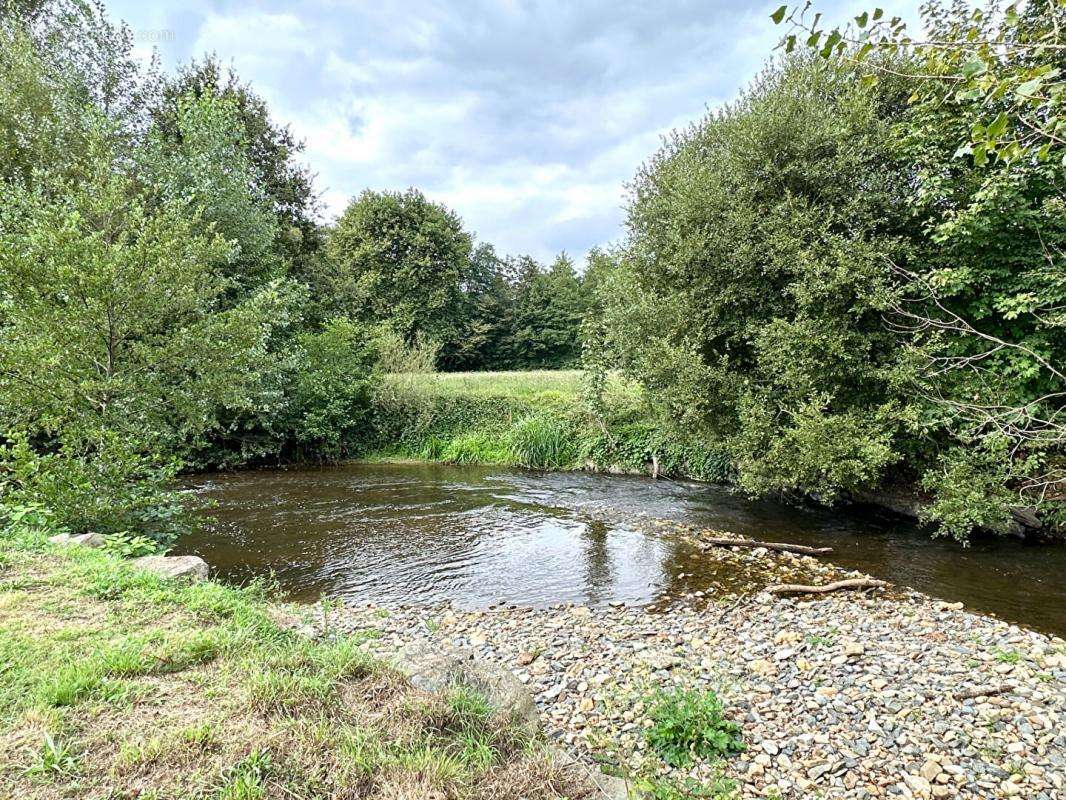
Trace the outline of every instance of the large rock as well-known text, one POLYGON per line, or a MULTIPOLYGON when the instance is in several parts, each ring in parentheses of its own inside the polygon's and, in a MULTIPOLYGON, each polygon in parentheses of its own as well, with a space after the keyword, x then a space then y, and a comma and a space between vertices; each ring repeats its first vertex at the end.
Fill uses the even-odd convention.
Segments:
POLYGON ((51 543, 59 545, 69 545, 93 548, 103 547, 106 543, 105 537, 98 533, 88 533, 77 535, 73 535, 66 533, 62 533, 48 538, 51 543))
POLYGON ((202 581, 207 579, 209 570, 207 563, 202 559, 196 556, 156 556, 139 557, 130 562, 136 567, 151 572, 166 578, 182 579, 194 582, 202 581))
POLYGON ((539 715, 531 693, 510 671, 491 663, 476 659, 472 652, 444 645, 430 645, 422 642, 408 646, 394 662, 396 669, 407 677, 414 688, 443 695, 458 685, 467 687, 481 694, 496 712, 508 717, 528 732, 535 733, 540 727, 539 715))

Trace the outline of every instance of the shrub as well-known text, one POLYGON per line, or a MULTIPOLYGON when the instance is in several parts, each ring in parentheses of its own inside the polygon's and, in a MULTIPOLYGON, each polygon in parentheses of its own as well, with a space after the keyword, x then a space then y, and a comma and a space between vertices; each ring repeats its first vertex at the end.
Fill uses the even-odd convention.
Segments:
POLYGON ((111 439, 94 449, 66 447, 50 453, 40 453, 29 446, 25 439, 19 439, 0 449, 0 494, 7 505, 41 505, 51 510, 51 520, 56 526, 76 532, 93 531, 106 534, 137 532, 159 541, 168 541, 192 525, 194 521, 183 494, 173 483, 180 464, 173 460, 139 454, 111 439))
POLYGON ((650 709, 651 726, 644 731, 645 741, 668 764, 675 767, 687 767, 694 758, 712 759, 744 750, 739 725, 723 717, 721 704, 713 691, 678 690, 659 692, 650 709))

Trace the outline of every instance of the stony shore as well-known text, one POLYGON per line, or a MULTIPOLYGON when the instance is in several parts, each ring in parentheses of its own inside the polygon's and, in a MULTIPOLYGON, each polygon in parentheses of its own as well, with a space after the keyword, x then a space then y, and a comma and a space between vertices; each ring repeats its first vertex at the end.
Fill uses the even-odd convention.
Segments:
MULTIPOLYGON (((415 642, 438 642, 471 649, 481 658, 512 670, 533 692, 548 736, 586 763, 626 774, 712 781, 723 776, 735 781, 743 798, 977 798, 1014 797, 1050 800, 1066 799, 1066 642, 904 590, 878 591, 872 595, 845 593, 795 600, 758 593, 739 598, 692 597, 665 607, 560 607, 541 609, 502 607, 470 612, 449 607, 330 607, 314 624, 333 631, 377 631, 372 647, 386 657, 415 642), (684 772, 667 768, 647 750, 642 736, 648 699, 657 689, 675 686, 715 690, 742 731, 747 750, 718 764, 700 764, 684 772)), ((829 573, 832 569, 805 556, 723 550, 723 557, 764 559, 788 572, 829 573)))

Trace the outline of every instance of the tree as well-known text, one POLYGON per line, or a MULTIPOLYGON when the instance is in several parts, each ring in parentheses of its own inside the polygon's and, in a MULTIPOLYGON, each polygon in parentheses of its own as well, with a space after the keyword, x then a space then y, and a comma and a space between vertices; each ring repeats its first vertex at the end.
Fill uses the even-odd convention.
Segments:
POLYGON ((248 157, 239 108, 235 99, 206 92, 199 95, 190 94, 177 100, 170 134, 158 127, 151 129, 144 147, 135 150, 139 175, 147 189, 162 203, 181 202, 195 210, 203 232, 221 235, 233 248, 223 273, 230 279, 230 297, 238 297, 254 291, 269 281, 284 276, 283 262, 274 246, 279 224, 271 211, 271 202, 256 182, 254 168, 248 157))
POLYGON ((490 244, 481 243, 474 249, 468 273, 462 288, 464 304, 461 325, 461 332, 452 348, 442 354, 442 365, 445 369, 464 370, 491 370, 506 369, 510 363, 510 341, 514 320, 514 293, 505 273, 505 265, 490 244))
POLYGON ((903 198, 908 189, 894 160, 892 120, 900 114, 904 87, 862 88, 851 70, 825 68, 810 58, 789 58, 766 69, 739 100, 675 135, 636 175, 628 211, 629 247, 609 280, 604 312, 608 350, 618 354, 623 370, 641 381, 664 414, 686 431, 728 445, 737 464, 740 484, 751 493, 811 492, 829 502, 844 490, 875 484, 902 455, 898 441, 908 427, 909 409, 899 388, 900 348, 881 320, 894 289, 884 256, 899 258, 906 254, 909 218, 903 198))
POLYGON ((287 126, 272 123, 266 102, 230 68, 224 69, 215 56, 208 56, 200 61, 193 60, 165 82, 157 102, 151 110, 153 123, 160 136, 174 149, 180 149, 186 144, 188 99, 219 98, 231 108, 244 160, 247 164, 253 193, 264 200, 276 220, 275 238, 272 244, 278 255, 290 260, 290 274, 306 282, 314 281, 323 237, 316 219, 319 208, 311 171, 296 160, 304 147, 287 126))
POLYGON ((421 336, 439 340, 445 351, 454 345, 459 333, 463 308, 462 287, 469 271, 473 244, 471 235, 464 230, 460 218, 444 206, 428 201, 421 192, 411 189, 405 192, 364 192, 350 203, 329 234, 326 290, 336 304, 337 309, 352 318, 389 324, 410 344, 421 336))
POLYGON ((244 403, 275 312, 270 288, 227 309, 219 306, 230 284, 219 269, 232 255, 232 246, 217 235, 204 235, 196 209, 174 199, 151 206, 137 193, 137 184, 103 146, 94 154, 93 171, 82 182, 44 188, 4 187, 0 220, 0 320, 0 401, 7 428, 69 442, 94 443, 116 434, 142 451, 169 450, 213 428, 217 407, 244 403))
POLYGON ((897 129, 914 191, 906 197, 924 241, 908 263, 891 262, 903 292, 890 320, 914 353, 919 369, 915 388, 927 404, 926 427, 950 434, 939 463, 923 481, 938 496, 929 514, 958 536, 975 526, 1007 528, 1013 506, 1037 505, 1054 518, 1055 499, 1066 495, 1066 379, 1060 366, 1066 359, 1066 271, 1062 263, 1066 239, 1066 120, 1063 116, 1066 6, 1057 0, 1039 0, 1021 5, 991 4, 981 9, 932 1, 922 7, 923 35, 911 37, 902 19, 885 19, 880 9, 858 15, 852 25, 826 30, 808 8, 775 12, 775 20, 793 25, 783 45, 794 47, 800 30, 823 59, 858 64, 866 84, 905 73, 914 88, 897 129), (971 501, 973 485, 995 486, 996 503, 971 501))

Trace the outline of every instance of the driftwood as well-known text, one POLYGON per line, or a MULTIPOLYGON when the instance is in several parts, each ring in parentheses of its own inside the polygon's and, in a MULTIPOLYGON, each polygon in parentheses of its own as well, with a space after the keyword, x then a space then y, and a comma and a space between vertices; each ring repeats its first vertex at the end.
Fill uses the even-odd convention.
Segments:
POLYGON ((823 594, 839 590, 852 589, 882 588, 889 585, 884 581, 868 578, 859 578, 843 580, 818 586, 795 584, 786 584, 774 585, 767 587, 766 591, 772 594, 823 594))
POLYGON ((784 552, 790 552, 809 555, 823 555, 833 552, 831 547, 814 547, 785 543, 765 542, 747 539, 735 539, 723 537, 701 537, 697 540, 702 544, 725 547, 765 548, 769 550, 784 552))
POLYGON ((953 695, 956 700, 963 701, 980 697, 1000 695, 1008 693, 1014 690, 1014 686, 1007 684, 997 685, 999 686, 982 687, 961 691, 953 695))

